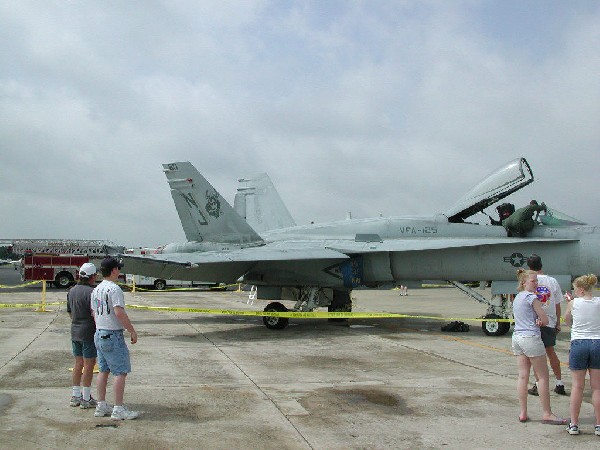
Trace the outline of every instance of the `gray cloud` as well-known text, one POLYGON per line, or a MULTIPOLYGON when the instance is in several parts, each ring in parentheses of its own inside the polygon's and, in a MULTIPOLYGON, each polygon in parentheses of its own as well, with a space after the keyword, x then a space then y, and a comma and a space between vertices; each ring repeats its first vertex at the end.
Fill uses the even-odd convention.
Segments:
POLYGON ((519 2, 366 2, 77 2, 5 1, 0 7, 0 57, 5 62, 0 68, 0 207, 3 212, 1 237, 108 238, 124 245, 154 245, 184 239, 160 163, 189 159, 230 202, 239 177, 268 171, 297 223, 342 219, 349 210, 356 217, 380 215, 420 215, 443 212, 485 175, 512 158, 527 156, 538 181, 514 198, 518 204, 536 198, 592 224, 600 224, 600 204, 593 185, 600 138, 600 10, 596 2, 531 2, 526 12, 519 2))

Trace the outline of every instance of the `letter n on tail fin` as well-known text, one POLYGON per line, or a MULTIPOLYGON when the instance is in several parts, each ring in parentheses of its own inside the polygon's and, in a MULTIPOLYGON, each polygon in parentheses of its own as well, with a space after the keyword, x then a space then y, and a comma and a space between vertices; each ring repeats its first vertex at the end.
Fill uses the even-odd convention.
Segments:
POLYGON ((197 170, 190 162, 175 162, 162 165, 166 175, 174 202, 183 228, 188 241, 235 243, 241 244, 262 242, 261 238, 251 227, 227 202, 197 170))

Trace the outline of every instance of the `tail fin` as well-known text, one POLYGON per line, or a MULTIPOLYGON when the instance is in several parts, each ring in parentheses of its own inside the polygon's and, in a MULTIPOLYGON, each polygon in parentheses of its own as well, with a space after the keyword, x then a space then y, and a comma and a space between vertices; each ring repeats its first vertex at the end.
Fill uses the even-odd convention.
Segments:
POLYGON ((240 179, 238 188, 234 202, 234 208, 238 213, 242 217, 258 232, 295 226, 296 224, 282 200, 268 175, 264 173, 249 179, 240 179))
POLYGON ((253 243, 262 242, 261 238, 252 228, 226 201, 196 169, 190 162, 176 162, 162 165, 166 175, 174 202, 183 228, 188 241, 235 243, 253 243))

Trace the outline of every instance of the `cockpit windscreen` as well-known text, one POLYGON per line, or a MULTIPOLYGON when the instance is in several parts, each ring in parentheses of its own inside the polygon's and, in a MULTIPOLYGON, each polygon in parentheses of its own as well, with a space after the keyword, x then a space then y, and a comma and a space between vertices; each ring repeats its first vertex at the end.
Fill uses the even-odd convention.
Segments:
POLYGON ((579 220, 569 216, 556 210, 551 208, 547 208, 547 212, 539 214, 538 220, 541 224, 552 227, 575 226, 581 225, 585 225, 585 223, 579 220))

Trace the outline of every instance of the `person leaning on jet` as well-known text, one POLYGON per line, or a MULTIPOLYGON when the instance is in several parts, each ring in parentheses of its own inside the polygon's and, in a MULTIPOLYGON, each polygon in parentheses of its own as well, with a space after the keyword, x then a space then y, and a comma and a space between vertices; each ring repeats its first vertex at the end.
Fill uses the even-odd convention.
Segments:
POLYGON ((519 237, 526 237, 527 233, 533 229, 535 222, 533 217, 536 212, 547 211, 545 203, 540 204, 539 206, 536 200, 532 200, 528 206, 518 209, 506 219, 502 221, 502 224, 506 230, 508 237, 518 236, 519 237))

